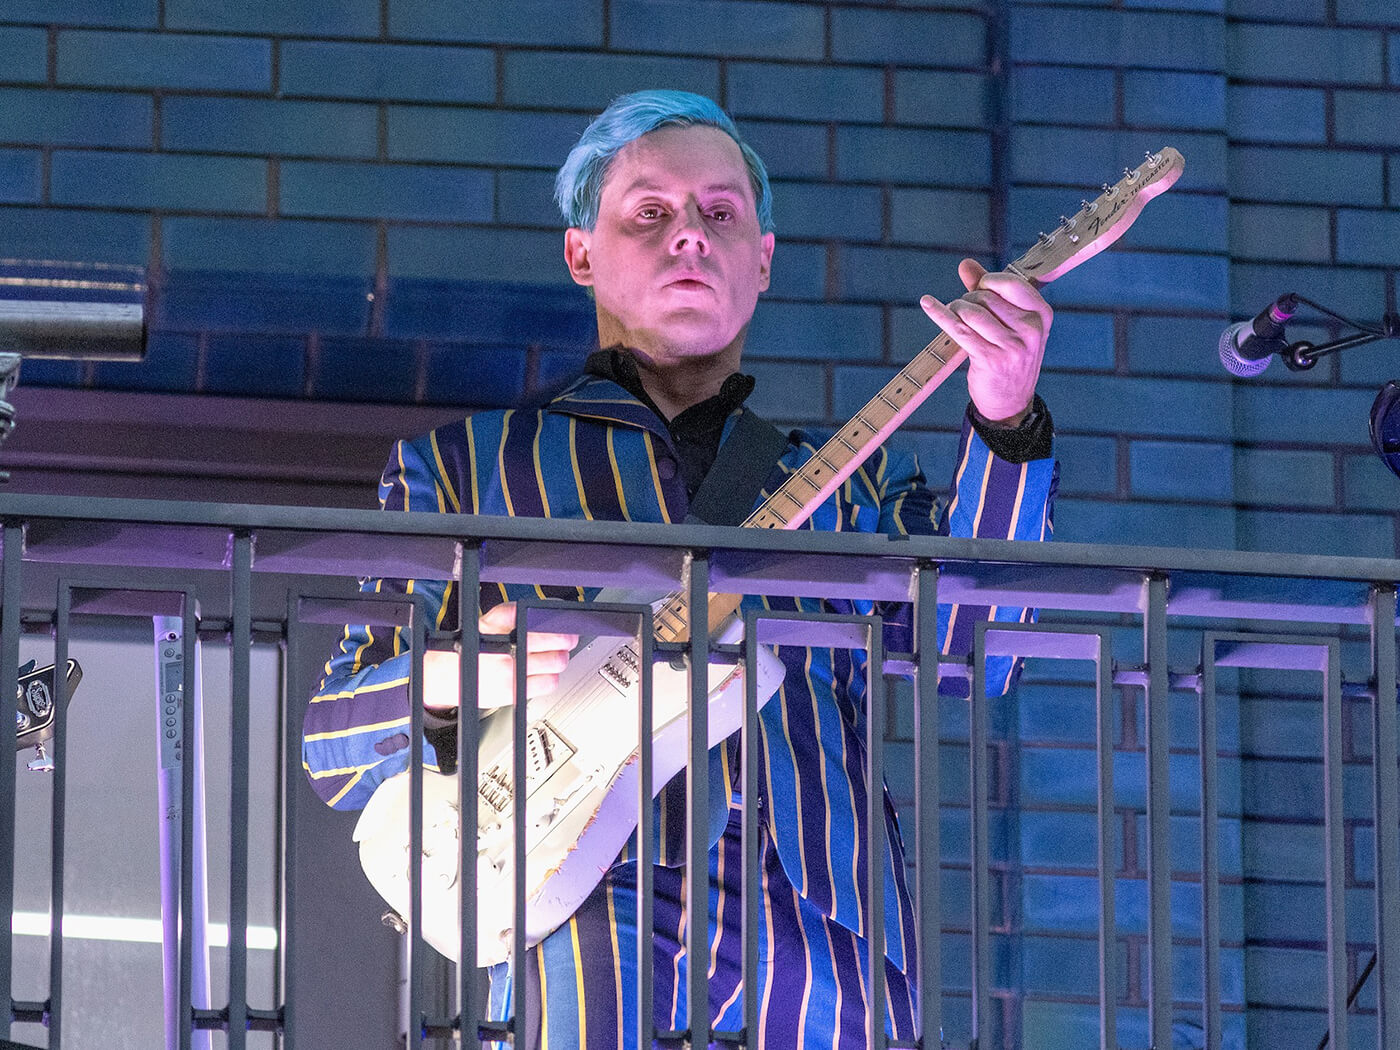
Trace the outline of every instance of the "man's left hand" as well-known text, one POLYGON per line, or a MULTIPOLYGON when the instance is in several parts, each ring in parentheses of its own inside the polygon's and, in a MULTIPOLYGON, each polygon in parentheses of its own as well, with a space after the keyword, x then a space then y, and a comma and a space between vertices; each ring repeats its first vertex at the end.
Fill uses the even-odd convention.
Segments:
POLYGON ((970 397, 982 418, 1011 428, 1023 421, 1032 401, 1054 312, 1032 284, 1008 272, 990 273, 973 259, 964 259, 957 271, 968 293, 946 305, 927 294, 919 301, 926 314, 969 355, 967 380, 970 397))

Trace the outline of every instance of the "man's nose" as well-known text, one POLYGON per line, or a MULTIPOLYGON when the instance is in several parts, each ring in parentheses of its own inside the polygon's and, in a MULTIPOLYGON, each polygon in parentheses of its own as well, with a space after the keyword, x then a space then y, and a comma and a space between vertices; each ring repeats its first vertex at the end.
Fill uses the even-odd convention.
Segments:
POLYGON ((702 256, 707 256, 709 252, 708 236, 704 226, 700 210, 695 204, 690 204, 676 214, 671 235, 671 254, 679 254, 686 251, 692 251, 702 256))

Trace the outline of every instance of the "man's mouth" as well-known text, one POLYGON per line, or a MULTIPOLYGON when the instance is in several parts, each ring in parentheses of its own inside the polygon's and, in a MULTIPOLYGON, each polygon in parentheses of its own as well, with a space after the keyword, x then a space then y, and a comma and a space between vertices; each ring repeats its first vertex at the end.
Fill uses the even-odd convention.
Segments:
POLYGON ((695 274, 682 274, 674 277, 666 282, 666 287, 684 290, 699 290, 712 288, 709 281, 702 276, 695 274))

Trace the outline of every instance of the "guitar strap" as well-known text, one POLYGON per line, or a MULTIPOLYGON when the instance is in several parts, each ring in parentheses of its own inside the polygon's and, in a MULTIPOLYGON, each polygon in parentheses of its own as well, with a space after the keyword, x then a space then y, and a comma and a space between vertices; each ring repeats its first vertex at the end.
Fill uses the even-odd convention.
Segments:
POLYGON ((715 460, 692 500, 686 522, 719 525, 739 525, 750 515, 772 470, 788 446, 787 436, 746 406, 718 451, 715 460))

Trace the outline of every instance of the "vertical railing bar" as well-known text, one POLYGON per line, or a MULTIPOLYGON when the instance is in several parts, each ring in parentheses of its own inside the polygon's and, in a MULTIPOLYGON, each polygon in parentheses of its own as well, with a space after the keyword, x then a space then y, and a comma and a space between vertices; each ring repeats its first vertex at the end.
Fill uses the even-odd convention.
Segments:
POLYGON ((688 654, 690 667, 689 740, 687 779, 686 917, 686 985, 687 1015, 691 1046, 703 1047, 709 1044, 710 1024, 708 997, 709 913, 709 846, 708 675, 709 643, 708 614, 709 552, 691 551, 688 558, 688 589, 689 627, 688 654))
POLYGON ((190 1050, 193 1043, 193 1018, 194 950, 197 924, 201 918, 195 914, 194 896, 195 866, 195 780, 201 753, 199 733, 199 705, 196 699, 200 694, 197 663, 198 611, 193 591, 185 591, 182 598, 181 619, 182 670, 181 691, 182 726, 180 860, 179 919, 178 1044, 181 1050, 190 1050))
POLYGON ((1113 770, 1115 753, 1113 668, 1109 640, 1105 634, 1100 634, 1096 658, 1096 741, 1098 788, 1097 810, 1098 824, 1099 913, 1100 1050, 1117 1050, 1117 1033, 1118 963, 1116 945, 1116 856, 1115 795, 1113 770))
POLYGON ((654 728, 654 617, 649 607, 641 617, 638 639, 639 644, 640 688, 638 717, 639 765, 638 791, 637 864, 636 882, 637 904, 636 952, 638 979, 636 996, 637 1047, 651 1046, 655 1031, 653 974, 654 910, 653 890, 654 878, 654 754, 652 743, 654 728))
POLYGON ((290 698, 305 695, 299 667, 302 628, 300 622, 300 596, 289 588, 287 595, 285 647, 282 672, 283 686, 280 711, 282 755, 281 769, 282 787, 280 795, 281 830, 279 884, 279 963, 281 988, 282 1034, 280 1050, 296 1050, 296 970, 289 962, 295 959, 297 899, 294 892, 290 852, 298 841, 298 824, 295 801, 291 787, 295 774, 300 772, 300 727, 288 724, 292 709, 290 698))
POLYGON ((427 626, 422 608, 415 600, 410 611, 410 654, 409 707, 410 711, 409 876, 410 903, 408 921, 406 1001, 406 1049, 411 1050, 424 1044, 424 1018, 422 978, 425 970, 422 918, 423 799, 423 758, 424 738, 423 681, 427 626))
POLYGON ((1347 978, 1345 892, 1345 843, 1344 839, 1342 705, 1339 643, 1331 639, 1326 646, 1324 675, 1325 701, 1323 733, 1324 761, 1324 816, 1327 910, 1328 1007, 1330 1030, 1330 1050, 1347 1050, 1347 978))
POLYGON ((527 854, 526 850, 527 806, 526 784, 528 624, 531 602, 525 599, 517 603, 516 625, 512 649, 514 657, 514 691, 512 711, 512 758, 511 771, 512 813, 512 908, 511 997, 513 1009, 512 1030, 512 1045, 519 1048, 525 1044, 529 1026, 527 967, 529 963, 526 947, 526 894, 527 854))
POLYGON ((1148 677, 1145 699, 1146 736, 1149 924, 1148 939, 1149 1027, 1151 1046, 1158 1050, 1166 1050, 1171 1044, 1172 1005, 1171 952, 1171 906, 1169 748, 1167 630, 1166 607, 1168 584, 1167 577, 1154 573, 1147 576, 1144 589, 1143 630, 1144 656, 1148 677))
POLYGON ((888 1042, 886 1027, 886 995, 884 909, 886 834, 884 798, 885 691, 882 618, 874 615, 865 626, 867 659, 866 676, 866 739, 868 774, 866 807, 867 835, 867 948, 871 990, 867 1015, 867 1045, 874 1050, 884 1050, 888 1042))
POLYGON ((228 952, 228 1050, 243 1050, 247 1041, 247 955, 249 820, 250 705, 251 593, 252 535, 241 531, 233 536, 231 575, 232 607, 230 650, 230 810, 228 952))
POLYGON ((937 593, 939 570, 934 564, 917 568, 914 615, 916 632, 915 751, 915 841, 918 936, 916 960, 918 983, 919 1034, 924 1050, 937 1050, 942 1029, 941 924, 940 872, 941 848, 938 694, 939 664, 937 593))
POLYGON ((989 794, 986 752, 988 744, 985 659, 985 622, 979 622, 975 636, 972 675, 969 700, 969 766, 971 807, 970 836, 972 912, 971 948, 972 952, 972 1046, 979 1048, 986 1047, 985 1039, 989 1036, 991 968, 989 954, 990 903, 989 794))
MULTIPOLYGON (((0 683, 15 683, 18 677, 19 638, 22 607, 22 566, 24 539, 24 527, 7 520, 3 527, 3 565, 0 572, 0 683)), ((7 758, 0 765, 0 799, 11 800, 0 804, 0 906, 13 913, 14 895, 16 812, 16 770, 14 762, 7 758)), ((0 1038, 9 1039, 13 1010, 13 951, 12 936, 0 936, 0 983, 4 996, 4 1009, 0 1011, 0 1038)), ((8 715, 0 719, 0 755, 8 756, 14 754, 17 729, 14 716, 8 715)))
POLYGON ((758 1019, 758 946, 760 885, 759 854, 760 819, 758 799, 760 789, 758 771, 759 743, 757 663, 758 659, 758 609, 750 609, 745 612, 744 642, 745 692, 741 740, 742 800, 742 884, 743 1012, 742 1019, 745 1047, 754 1050, 759 1046, 758 1019))
POLYGON ((457 993, 460 1041, 463 1049, 480 1045, 477 1038, 482 1013, 477 994, 478 902, 477 869, 479 754, 479 674, 480 634, 478 626, 481 544, 458 543, 459 691, 460 700, 457 724, 458 810, 460 824, 458 869, 461 892, 459 921, 461 930, 457 993))
POLYGON ((1218 709, 1215 643, 1212 635, 1206 635, 1202 649, 1201 680, 1198 688, 1199 704, 1199 741, 1201 768, 1201 843, 1202 987, 1204 1042, 1203 1050, 1221 1050, 1221 992, 1220 905, 1218 843, 1219 830, 1218 781, 1218 709))
POLYGON ((61 581, 58 587, 55 626, 55 711, 54 734, 50 744, 54 765, 51 804, 50 963, 48 1000, 49 1004, 49 1049, 58 1050, 62 1047, 62 997, 64 885, 65 859, 67 762, 66 756, 67 708, 70 697, 66 670, 70 644, 72 587, 61 581))
POLYGON ((1371 594, 1371 630, 1373 698, 1372 711, 1373 749, 1373 806, 1375 841, 1375 923, 1377 934, 1377 1047, 1386 1050, 1400 1041, 1400 822, 1395 818, 1400 811, 1400 776, 1395 758, 1398 750, 1396 696, 1397 670, 1396 620, 1397 602, 1395 585, 1376 585, 1371 594))

